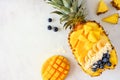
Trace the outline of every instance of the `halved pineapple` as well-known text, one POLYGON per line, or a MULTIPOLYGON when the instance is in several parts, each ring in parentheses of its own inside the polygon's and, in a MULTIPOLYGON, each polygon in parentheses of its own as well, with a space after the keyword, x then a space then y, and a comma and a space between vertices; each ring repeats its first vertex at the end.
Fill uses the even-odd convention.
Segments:
MULTIPOLYGON (((55 9, 56 7, 57 11, 52 12, 55 13, 61 16, 60 21, 61 22, 65 22, 64 25, 65 30, 67 28, 73 29, 72 30, 69 35, 68 40, 71 47, 71 49, 77 61, 80 65, 83 70, 88 74, 92 76, 98 76, 106 69, 114 69, 117 64, 117 57, 115 49, 112 45, 109 39, 105 33, 105 32, 101 25, 94 21, 90 21, 86 20, 87 13, 88 15, 85 3, 86 0, 81 0, 81 2, 79 6, 78 4, 78 0, 52 0, 47 3, 51 4, 55 9)), ((104 4, 102 0, 101 4, 102 3, 101 5, 104 5, 103 8, 105 7, 106 11, 107 9, 104 4)), ((100 9, 100 11, 104 11, 104 9, 100 9)))
POLYGON ((111 2, 112 6, 116 8, 118 10, 120 10, 120 0, 112 0, 111 2))
POLYGON ((93 21, 89 21, 85 23, 84 23, 82 28, 74 31, 74 30, 70 33, 69 37, 69 41, 71 48, 73 52, 73 54, 84 71, 88 74, 92 76, 99 76, 104 70, 109 69, 114 69, 117 64, 118 63, 117 58, 116 52, 110 41, 104 31, 102 27, 97 23, 93 21), (76 36, 76 33, 77 35, 77 37, 75 37, 75 39, 77 40, 74 41, 74 36, 76 36), (84 32, 80 33, 79 32, 79 31, 83 31, 84 32), (88 31, 87 33, 86 35, 86 31, 88 31), (107 55, 107 57, 104 56, 107 55), (78 36, 78 34, 79 33, 79 34, 78 36), (106 60, 108 61, 105 61, 106 60))
POLYGON ((64 80, 68 73, 70 68, 70 65, 68 61, 65 57, 58 55, 56 55, 51 57, 43 64, 42 69, 42 76, 43 80, 64 80))
POLYGON ((113 24, 117 24, 118 23, 119 15, 118 13, 114 13, 114 14, 108 16, 102 19, 102 21, 107 22, 113 24))
POLYGON ((97 14, 97 15, 102 14, 108 11, 109 9, 107 5, 104 1, 105 0, 100 0, 98 5, 97 14))

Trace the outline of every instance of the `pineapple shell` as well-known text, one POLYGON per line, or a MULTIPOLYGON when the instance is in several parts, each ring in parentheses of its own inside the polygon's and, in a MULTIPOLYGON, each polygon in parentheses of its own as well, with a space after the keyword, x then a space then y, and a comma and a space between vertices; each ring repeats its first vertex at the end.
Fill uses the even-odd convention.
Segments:
POLYGON ((64 80, 66 77, 69 71, 70 67, 69 61, 64 57, 59 55, 56 55, 51 57, 43 64, 42 68, 42 72, 41 72, 43 80, 64 80))
POLYGON ((98 76, 104 71, 107 69, 114 69, 118 62, 118 61, 115 49, 112 45, 104 30, 97 22, 93 21, 88 21, 85 23, 81 24, 81 28, 79 25, 79 29, 76 30, 75 28, 74 30, 70 32, 68 40, 69 43, 74 56, 76 59, 78 63, 81 67, 83 71, 93 77, 98 76), (112 64, 110 67, 106 66, 102 69, 98 69, 98 70, 94 72, 93 70, 92 72, 91 66, 86 68, 86 65, 85 64, 90 62, 90 60, 93 61, 93 57, 98 59, 99 61, 99 56, 95 57, 95 55, 98 55, 98 52, 102 50, 102 49, 105 45, 105 43, 109 43, 111 45, 111 49, 112 49, 110 53, 111 57, 110 56, 110 61, 112 64), (93 34, 94 32, 94 36, 93 34))

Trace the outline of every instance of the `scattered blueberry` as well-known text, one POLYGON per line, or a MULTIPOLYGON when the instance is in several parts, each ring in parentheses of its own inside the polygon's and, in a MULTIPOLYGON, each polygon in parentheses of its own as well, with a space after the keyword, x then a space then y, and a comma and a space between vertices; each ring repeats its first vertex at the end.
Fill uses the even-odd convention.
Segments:
POLYGON ((53 28, 54 32, 57 32, 59 30, 57 29, 59 28, 55 27, 53 28))
POLYGON ((48 22, 52 22, 52 18, 48 18, 48 22))
POLYGON ((111 62, 107 62, 106 64, 110 67, 112 65, 111 62))
POLYGON ((48 30, 51 30, 52 28, 52 26, 50 25, 48 25, 48 30))
POLYGON ((105 63, 109 61, 109 59, 105 57, 105 59, 103 56, 102 62, 105 63))

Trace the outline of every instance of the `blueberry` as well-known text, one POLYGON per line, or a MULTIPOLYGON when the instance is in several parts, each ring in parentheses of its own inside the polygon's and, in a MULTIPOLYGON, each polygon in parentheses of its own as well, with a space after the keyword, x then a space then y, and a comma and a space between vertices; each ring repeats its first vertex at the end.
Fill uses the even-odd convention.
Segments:
POLYGON ((48 22, 52 22, 52 18, 48 18, 48 22))
POLYGON ((100 60, 96 62, 100 65, 101 63, 102 65, 102 60, 100 60))
POLYGON ((106 54, 108 55, 105 57, 110 58, 110 54, 106 54))
POLYGON ((102 58, 103 63, 105 63, 109 61, 109 59, 105 57, 106 58, 102 58))
POLYGON ((102 63, 99 68, 102 69, 104 68, 104 65, 102 63))
POLYGON ((111 62, 107 62, 106 64, 110 67, 112 65, 111 62))
POLYGON ((59 28, 55 27, 53 28, 54 32, 57 32, 59 30, 57 29, 59 28))
POLYGON ((106 58, 110 58, 110 54, 108 53, 104 53, 106 54, 103 54, 104 59, 106 56, 106 58))
POLYGON ((92 68, 92 71, 95 72, 97 71, 97 68, 92 68))
POLYGON ((52 26, 50 25, 48 25, 48 30, 51 30, 52 28, 52 26))
POLYGON ((103 54, 104 59, 106 57, 108 53, 104 53, 106 54, 103 54))

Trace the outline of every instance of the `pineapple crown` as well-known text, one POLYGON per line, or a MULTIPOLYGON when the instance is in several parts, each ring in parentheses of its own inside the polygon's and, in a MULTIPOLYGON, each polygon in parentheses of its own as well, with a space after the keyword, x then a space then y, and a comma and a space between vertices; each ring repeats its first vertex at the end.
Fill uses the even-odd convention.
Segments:
POLYGON ((60 23, 64 22, 64 26, 63 26, 65 29, 70 28, 71 29, 72 28, 79 23, 82 23, 86 21, 85 19, 87 14, 85 13, 87 12, 86 9, 86 4, 85 6, 86 0, 80 0, 81 2, 79 6, 78 4, 78 0, 49 0, 47 3, 52 5, 53 7, 54 8, 58 10, 51 12, 54 13, 55 13, 61 16, 60 21, 60 23))

